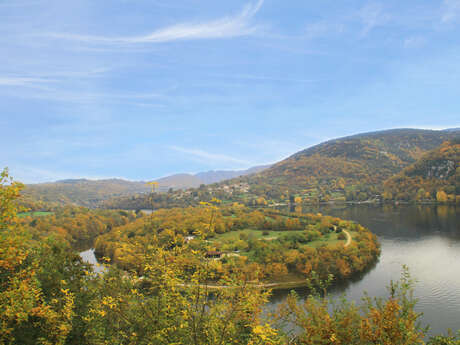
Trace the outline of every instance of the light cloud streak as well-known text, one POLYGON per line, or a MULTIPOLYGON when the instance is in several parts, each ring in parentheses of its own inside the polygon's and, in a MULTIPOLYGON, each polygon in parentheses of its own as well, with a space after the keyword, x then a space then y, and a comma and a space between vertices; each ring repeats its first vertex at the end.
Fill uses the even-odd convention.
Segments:
POLYGON ((259 0, 255 3, 248 3, 238 15, 226 17, 212 21, 200 23, 183 23, 156 30, 146 35, 119 37, 115 37, 91 35, 84 35, 68 33, 54 33, 46 34, 45 36, 56 39, 61 39, 81 42, 83 43, 105 45, 130 45, 156 43, 161 43, 182 40, 214 39, 221 38, 228 38, 252 35, 257 32, 258 27, 250 23, 250 21, 262 7, 264 0, 259 0))
POLYGON ((80 84, 78 88, 76 83, 80 78, 84 79, 92 76, 77 73, 73 74, 54 74, 56 78, 32 77, 12 77, 8 76, 4 77, 0 76, 0 87, 4 94, 16 98, 43 100, 49 100, 57 102, 84 104, 89 104, 103 102, 128 104, 155 107, 165 107, 157 102, 161 101, 165 101, 169 100, 169 96, 165 96, 165 92, 170 92, 176 88, 174 87, 167 88, 160 91, 128 92, 107 92, 87 91, 80 84), (14 90, 20 88, 26 90, 18 93, 14 90), (154 104, 148 102, 155 101, 154 104))
MULTIPOLYGON (((27 94, 20 95, 21 97, 33 99, 43 99, 52 100, 60 102, 71 102, 84 104, 86 103, 118 101, 128 104, 130 100, 164 100, 166 96, 156 93, 124 93, 126 94, 110 93, 86 92, 82 91, 49 89, 42 89, 43 92, 39 93, 27 94)), ((150 104, 150 106, 162 106, 158 104, 150 104)))
POLYGON ((177 146, 169 146, 169 149, 189 155, 196 159, 210 163, 227 163, 232 164, 247 165, 249 166, 253 164, 246 160, 239 159, 228 155, 211 153, 200 149, 186 148, 181 147, 177 146))
POLYGON ((404 47, 407 48, 419 48, 426 44, 426 38, 425 38, 421 36, 416 36, 414 37, 410 37, 405 39, 403 43, 404 47))
POLYGON ((44 85, 54 83, 58 83, 66 80, 70 80, 74 81, 77 79, 84 79, 89 78, 98 77, 110 70, 107 68, 98 68, 93 70, 77 72, 79 71, 52 71, 45 73, 41 72, 31 73, 25 75, 17 76, 19 75, 10 76, 12 75, 0 76, 0 86, 12 86, 35 87, 43 87, 45 90, 44 85))
POLYGON ((9 7, 24 7, 38 5, 42 4, 42 2, 40 1, 18 1, 14 0, 16 1, 4 2, 0 3, 0 7, 6 8, 9 7))
POLYGON ((283 82, 300 83, 314 83, 323 81, 325 80, 307 79, 286 78, 280 77, 276 77, 261 75, 241 74, 237 74, 235 75, 220 75, 217 77, 223 78, 240 80, 263 81, 283 82))
POLYGON ((443 13, 441 19, 442 23, 450 23, 455 21, 459 19, 460 17, 460 0, 444 0, 443 5, 443 13))
POLYGON ((74 172, 45 169, 19 165, 10 167, 11 174, 15 177, 15 180, 24 183, 28 184, 39 183, 48 183, 52 181, 56 181, 68 179, 77 179, 100 180, 106 179, 117 178, 127 180, 127 178, 121 177, 117 177, 101 175, 93 175, 79 174, 74 172))
POLYGON ((307 39, 315 39, 319 37, 323 37, 332 35, 337 34, 342 34, 345 30, 346 25, 342 22, 333 21, 329 20, 323 20, 316 22, 307 24, 303 37, 307 39))
MULTIPOLYGON (((233 141, 234 146, 239 148, 247 152, 258 152, 258 162, 252 165, 262 165, 280 161, 305 148, 306 146, 288 141, 275 139, 268 139, 262 136, 263 137, 254 137, 252 141, 240 140, 233 141)), ((302 135, 302 139, 311 138, 309 135, 302 135)))
POLYGON ((362 35, 365 36, 376 27, 380 26, 384 24, 389 20, 389 16, 383 11, 383 7, 381 3, 375 2, 369 3, 360 10, 358 15, 362 22, 363 26, 362 35))
POLYGON ((47 79, 43 78, 21 77, 1 77, 0 75, 0 86, 35 86, 39 84, 45 84, 50 82, 54 82, 56 80, 47 79))

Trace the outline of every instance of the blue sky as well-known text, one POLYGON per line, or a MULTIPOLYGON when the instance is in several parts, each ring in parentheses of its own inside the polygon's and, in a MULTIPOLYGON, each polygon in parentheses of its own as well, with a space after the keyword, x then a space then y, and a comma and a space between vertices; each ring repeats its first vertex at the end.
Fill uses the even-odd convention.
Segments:
POLYGON ((331 138, 388 128, 409 127, 441 129, 460 126, 460 0, 354 1, 254 0, 250 1, 166 0, 59 1, 55 0, 0 0, 0 167, 8 166, 14 177, 28 183, 80 177, 96 178, 119 177, 135 180, 146 180, 178 172, 195 172, 213 169, 239 169, 280 160, 299 150, 331 138))

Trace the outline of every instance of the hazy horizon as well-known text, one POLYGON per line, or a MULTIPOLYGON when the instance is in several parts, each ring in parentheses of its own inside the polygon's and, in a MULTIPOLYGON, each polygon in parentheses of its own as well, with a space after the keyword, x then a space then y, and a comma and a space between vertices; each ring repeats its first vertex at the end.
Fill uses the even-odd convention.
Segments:
MULTIPOLYGON (((241 169, 209 169, 211 170, 193 172, 187 171, 172 172, 168 174, 160 176, 154 176, 141 180, 135 180, 120 176, 112 176, 94 177, 80 176, 66 177, 55 180, 44 181, 38 182, 31 182, 21 181, 28 184, 43 183, 49 183, 62 181, 76 179, 82 179, 94 181, 101 180, 118 179, 127 181, 132 182, 143 182, 161 179, 176 175, 191 175, 195 176, 201 173, 217 172, 240 171, 244 171, 253 168, 266 165, 272 165, 278 162, 272 162, 270 163, 261 164, 241 169)), ((359 134, 363 134, 382 131, 398 129, 409 129, 432 130, 436 131, 451 130, 455 130, 460 129, 457 127, 451 127, 447 128, 397 128, 385 129, 374 131, 367 132, 363 133, 357 133, 351 134, 351 136, 359 134)), ((306 147, 300 150, 307 149, 321 143, 331 140, 339 139, 344 137, 338 138, 331 138, 316 144, 306 147)), ((280 159, 280 161, 289 157, 299 151, 289 153, 286 157, 280 159)))

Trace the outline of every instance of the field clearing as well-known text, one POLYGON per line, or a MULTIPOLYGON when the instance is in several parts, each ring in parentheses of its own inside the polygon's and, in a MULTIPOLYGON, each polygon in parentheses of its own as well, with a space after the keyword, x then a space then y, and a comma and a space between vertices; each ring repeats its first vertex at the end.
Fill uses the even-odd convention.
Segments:
POLYGON ((18 213, 18 215, 17 216, 21 218, 25 217, 29 217, 29 216, 33 217, 37 217, 46 216, 54 214, 53 212, 39 211, 35 211, 37 212, 28 212, 18 213))
MULTIPOLYGON (((235 241, 240 239, 240 234, 245 234, 249 240, 250 238, 258 240, 274 240, 282 237, 301 232, 302 230, 277 231, 273 230, 244 229, 243 230, 233 231, 222 234, 219 234, 211 240, 214 241, 235 241), (267 235, 263 235, 264 230, 269 233, 267 235)), ((347 240, 339 240, 338 237, 339 233, 332 232, 331 233, 324 235, 319 239, 305 244, 307 247, 317 248, 321 246, 328 245, 332 246, 340 243, 345 244, 347 240)), ((352 237, 354 232, 351 232, 352 237)))
POLYGON ((326 235, 325 235, 319 239, 308 243, 306 245, 313 248, 317 248, 323 245, 335 245, 339 243, 341 243, 345 244, 346 240, 339 240, 338 237, 339 234, 333 232, 326 235))
POLYGON ((281 231, 269 230, 247 229, 242 230, 234 231, 227 232, 223 234, 217 234, 212 240, 238 240, 241 233, 242 234, 246 234, 247 238, 262 239, 270 239, 277 238, 280 236, 299 232, 298 230, 290 231, 281 231), (268 232, 268 235, 263 235, 264 230, 268 232))

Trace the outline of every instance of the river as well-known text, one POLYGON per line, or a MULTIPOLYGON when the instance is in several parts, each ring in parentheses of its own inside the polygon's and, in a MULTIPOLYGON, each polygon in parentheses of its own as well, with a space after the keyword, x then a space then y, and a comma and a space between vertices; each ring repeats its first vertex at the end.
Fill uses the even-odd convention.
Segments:
POLYGON ((103 273, 106 269, 106 267, 98 262, 94 252, 94 251, 93 247, 84 251, 80 252, 80 255, 84 261, 93 265, 93 268, 94 272, 99 273, 103 273))
MULTIPOLYGON (((431 325, 430 334, 446 333, 447 328, 454 330, 460 330, 460 208, 455 206, 411 205, 359 205, 336 206, 330 205, 303 209, 304 212, 320 213, 353 220, 367 227, 379 237, 382 251, 379 260, 375 266, 360 278, 334 288, 330 293, 334 298, 344 294, 349 298, 359 302, 365 291, 371 296, 389 296, 386 288, 392 280, 400 279, 402 265, 408 265, 412 277, 416 279, 415 295, 419 300, 416 306, 416 310, 423 313, 422 323, 431 325)), ((284 290, 274 292, 269 305, 272 311, 290 293, 284 290)), ((307 293, 305 289, 295 289, 303 298, 307 293)))
MULTIPOLYGON (((316 207, 304 208, 304 212, 321 213, 355 221, 367 227, 379 237, 382 253, 376 265, 365 274, 345 284, 334 287, 330 293, 333 298, 344 294, 349 298, 359 302, 365 291, 371 296, 388 296, 386 287, 393 280, 398 280, 401 274, 402 265, 408 265, 412 277, 416 279, 415 295, 419 300, 416 307, 417 311, 423 313, 422 323, 431 325, 430 334, 446 333, 446 329, 459 330, 460 324, 460 208, 455 206, 413 205, 376 205, 328 205, 316 207)), ((278 290, 273 292, 273 296, 267 306, 267 310, 274 310, 287 296, 289 290, 278 290)), ((80 254, 91 263, 97 262, 91 249, 80 254)), ((306 289, 295 289, 302 298, 307 294, 306 289)))

